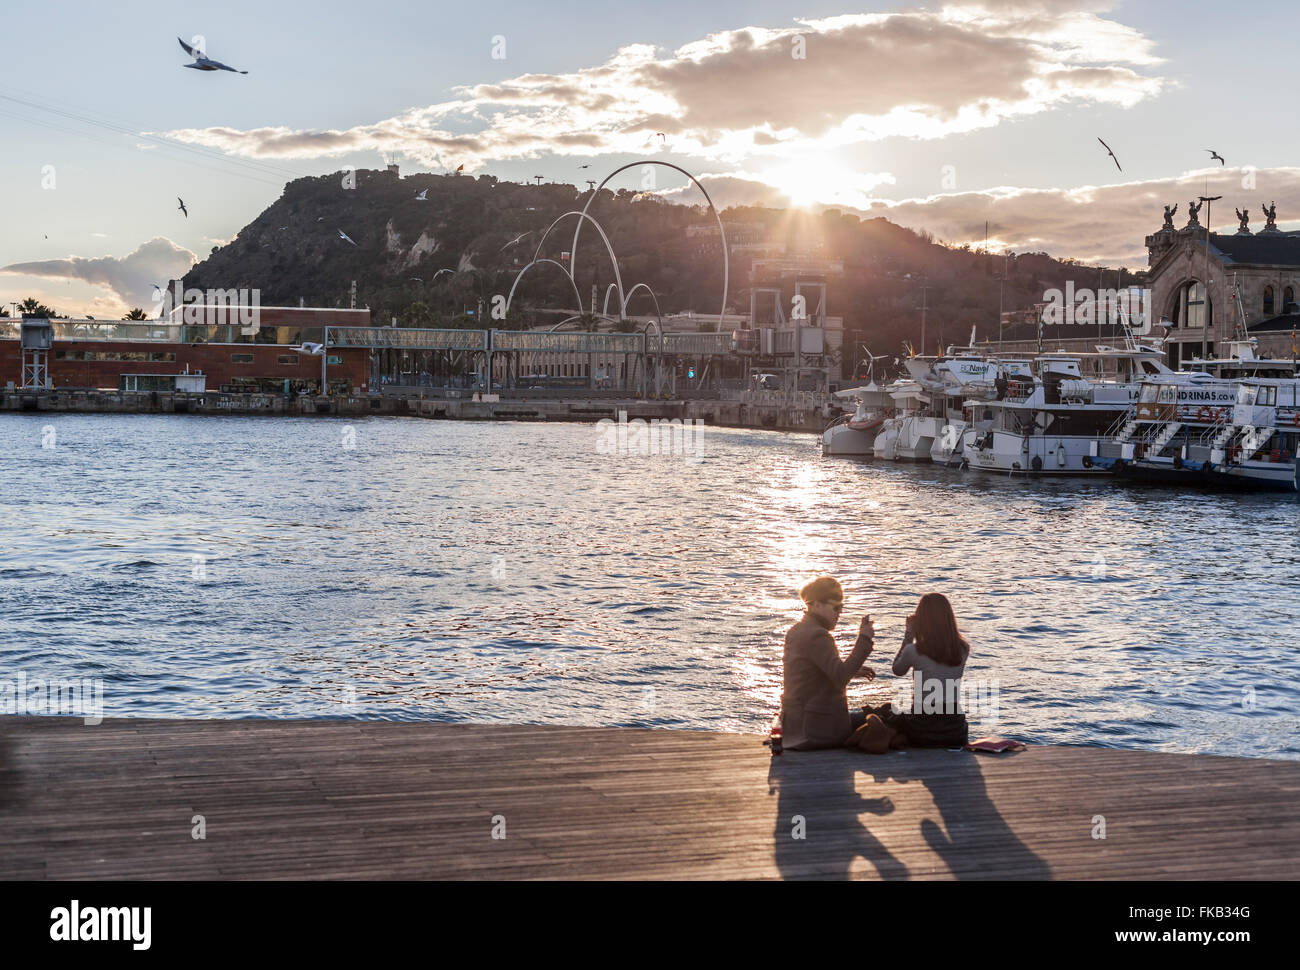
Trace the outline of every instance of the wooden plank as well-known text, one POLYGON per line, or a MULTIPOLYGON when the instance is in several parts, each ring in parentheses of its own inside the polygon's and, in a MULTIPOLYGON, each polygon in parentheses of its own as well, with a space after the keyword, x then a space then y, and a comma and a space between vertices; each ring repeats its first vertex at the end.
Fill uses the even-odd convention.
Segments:
POLYGON ((0 718, 0 878, 525 878, 1031 878, 1298 878, 1300 763, 1083 747, 1041 747, 999 758, 930 749, 876 756, 846 751, 790 753, 773 760, 754 736, 589 727, 367 722, 113 720, 91 727, 71 718, 0 718), (195 813, 207 818, 207 839, 190 838, 195 813), (1096 814, 1107 817, 1107 839, 1091 838, 1096 814), (505 816, 507 839, 492 839, 492 818, 505 816), (794 815, 804 817, 804 839, 791 837, 794 815))

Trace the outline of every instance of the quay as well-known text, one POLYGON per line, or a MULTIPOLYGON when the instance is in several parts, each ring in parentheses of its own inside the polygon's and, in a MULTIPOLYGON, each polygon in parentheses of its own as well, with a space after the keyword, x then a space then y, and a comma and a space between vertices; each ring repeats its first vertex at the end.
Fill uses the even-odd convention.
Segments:
POLYGON ((466 394, 460 397, 348 394, 292 397, 280 394, 161 392, 56 389, 52 390, 0 390, 0 412, 84 413, 152 413, 157 414, 368 417, 372 416, 402 416, 459 420, 482 420, 594 422, 604 419, 617 420, 621 411, 630 419, 697 420, 710 425, 821 433, 825 422, 820 409, 804 401, 799 405, 701 399, 675 400, 588 397, 566 398, 525 393, 508 396, 466 394))
POLYGON ((111 719, 87 726, 78 718, 0 717, 0 879, 997 879, 1294 879, 1300 871, 1300 762, 1082 747, 1039 746, 1005 756, 922 749, 877 756, 854 751, 790 752, 772 758, 757 736, 671 730, 419 722, 111 719))

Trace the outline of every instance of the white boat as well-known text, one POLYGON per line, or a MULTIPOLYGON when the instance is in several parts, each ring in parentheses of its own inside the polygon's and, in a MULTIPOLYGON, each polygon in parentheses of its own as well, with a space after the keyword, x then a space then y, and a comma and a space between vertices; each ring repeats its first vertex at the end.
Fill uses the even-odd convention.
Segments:
POLYGON ((1132 415, 1116 433, 1093 444, 1092 463, 1125 478, 1157 482, 1219 485, 1259 491, 1296 491, 1299 487, 1296 452, 1300 442, 1300 380, 1294 377, 1235 380, 1200 375, 1193 385, 1155 380, 1144 383, 1132 415))
POLYGON ((943 404, 944 423, 940 426, 931 449, 931 458, 934 462, 947 465, 959 463, 962 457, 962 438, 969 425, 967 404, 972 401, 997 399, 1000 382, 1015 377, 1025 377, 1031 375, 1031 362, 1027 360, 996 359, 978 354, 973 347, 957 350, 949 347, 949 356, 938 364, 936 370, 944 377, 943 404))
POLYGON ((823 456, 868 456, 872 454, 876 435, 887 417, 891 400, 888 394, 873 382, 864 386, 836 392, 835 397, 855 402, 855 411, 841 415, 825 428, 823 435, 823 456))
POLYGON ((1034 359, 1035 377, 1016 376, 1008 379, 1006 394, 994 401, 966 401, 968 426, 962 435, 962 465, 976 470, 1033 475, 1099 475, 1105 472, 1091 461, 1093 442, 1109 433, 1134 405, 1142 379, 1172 372, 1163 361, 1163 351, 1158 347, 1135 344, 1123 349, 1101 346, 1093 354, 1045 354, 1034 359), (1104 372, 1110 362, 1118 366, 1119 380, 1093 380, 1084 376, 1085 364, 1094 373, 1104 372))
POLYGON ((1259 358, 1256 340, 1229 341, 1227 356, 1189 362, 1190 372, 1158 376, 1142 383, 1137 403, 1123 421, 1093 445, 1092 462, 1124 478, 1187 484, 1211 484, 1257 490, 1296 490, 1296 448, 1300 437, 1300 379, 1296 360, 1259 358))

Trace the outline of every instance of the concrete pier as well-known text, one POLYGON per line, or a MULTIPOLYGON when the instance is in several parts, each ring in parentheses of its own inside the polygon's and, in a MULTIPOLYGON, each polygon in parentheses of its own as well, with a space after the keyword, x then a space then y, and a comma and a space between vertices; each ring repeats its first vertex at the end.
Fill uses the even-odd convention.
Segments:
POLYGON ((371 415, 420 417, 459 420, 506 420, 588 422, 617 418, 619 412, 626 412, 628 419, 701 420, 710 425, 820 433, 825 421, 817 408, 702 400, 666 401, 634 399, 566 399, 514 397, 493 401, 476 401, 471 397, 450 398, 343 395, 292 398, 281 395, 253 394, 140 392, 68 390, 38 391, 0 391, 0 411, 67 413, 147 413, 213 415, 278 415, 356 417, 371 415))

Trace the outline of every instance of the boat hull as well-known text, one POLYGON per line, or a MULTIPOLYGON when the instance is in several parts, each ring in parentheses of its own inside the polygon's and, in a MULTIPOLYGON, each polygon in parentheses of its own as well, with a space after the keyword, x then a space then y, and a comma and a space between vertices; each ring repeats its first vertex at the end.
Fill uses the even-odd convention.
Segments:
POLYGON ((827 428, 823 434, 823 456, 869 456, 873 454, 873 447, 877 433, 877 428, 866 430, 859 430, 846 423, 827 428))
POLYGON ((1138 459, 1095 459, 1100 466, 1122 479, 1159 484, 1196 485, 1247 491, 1280 492, 1297 492, 1300 488, 1297 482, 1297 467, 1295 462, 1247 462, 1225 466, 1204 462, 1176 462, 1173 458, 1156 458, 1138 459))
POLYGON ((1106 470, 1098 466, 1091 457, 1093 438, 1078 436, 1024 436, 1002 431, 982 432, 967 428, 962 437, 962 466, 981 471, 1050 476, 1095 476, 1107 474, 1106 470))

